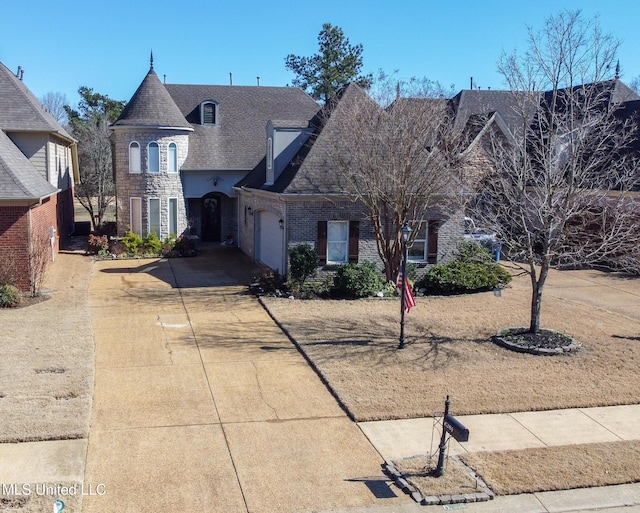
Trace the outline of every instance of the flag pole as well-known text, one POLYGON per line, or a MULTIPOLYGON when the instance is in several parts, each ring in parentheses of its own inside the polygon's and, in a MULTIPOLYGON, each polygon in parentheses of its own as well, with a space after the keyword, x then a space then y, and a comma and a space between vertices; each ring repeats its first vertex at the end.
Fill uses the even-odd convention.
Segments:
POLYGON ((404 349, 405 345, 405 337, 404 333, 405 323, 406 295, 406 289, 407 285, 406 272, 407 248, 407 243, 411 230, 407 223, 402 228, 401 232, 402 246, 402 251, 401 274, 402 278, 401 297, 401 312, 400 333, 398 349, 404 349))

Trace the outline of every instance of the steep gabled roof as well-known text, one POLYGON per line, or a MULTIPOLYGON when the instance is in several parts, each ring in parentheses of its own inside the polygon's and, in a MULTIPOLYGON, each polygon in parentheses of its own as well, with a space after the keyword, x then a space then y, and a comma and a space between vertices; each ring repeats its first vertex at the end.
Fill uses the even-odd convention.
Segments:
POLYGON ((114 128, 123 127, 146 127, 175 128, 192 130, 191 126, 187 121, 152 68, 151 68, 118 119, 110 126, 114 128))
POLYGON ((362 88, 355 84, 350 84, 339 93, 328 108, 320 109, 307 125, 313 129, 313 133, 272 185, 264 187, 265 177, 264 160, 244 179, 236 185, 286 194, 344 194, 349 187, 335 162, 335 150, 345 125, 340 120, 345 116, 349 116, 356 105, 366 105, 376 109, 381 109, 367 94, 362 88))
POLYGON ((4 131, 0 130, 0 201, 36 201, 57 193, 58 189, 51 185, 35 167, 15 145, 4 131))
POLYGON ((19 78, 4 65, 0 62, 0 128, 6 132, 19 131, 47 132, 56 134, 70 141, 75 141, 69 134, 44 108, 41 103, 19 78))
MULTIPOLYGON (((189 137, 189 150, 187 159, 182 167, 183 170, 217 169, 222 170, 249 170, 257 166, 264 157, 266 145, 266 127, 269 120, 305 120, 309 120, 318 109, 318 104, 300 88, 285 87, 165 84, 166 89, 182 114, 195 130, 189 137), (201 125, 200 120, 200 103, 211 100, 217 103, 217 117, 215 125, 201 125)), ((300 121, 295 121, 296 126, 300 126, 300 121)))

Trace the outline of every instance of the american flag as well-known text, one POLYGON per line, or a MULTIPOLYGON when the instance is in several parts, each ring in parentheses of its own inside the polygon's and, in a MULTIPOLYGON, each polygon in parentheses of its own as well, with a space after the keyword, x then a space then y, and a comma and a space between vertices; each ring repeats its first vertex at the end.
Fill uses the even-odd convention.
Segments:
MULTIPOLYGON (((405 291, 406 289, 405 298, 405 312, 409 314, 411 307, 416 306, 415 298, 411 287, 407 279, 405 279, 406 286, 405 291)), ((403 276, 401 270, 398 275, 396 284, 399 290, 402 291, 402 284, 403 276)))

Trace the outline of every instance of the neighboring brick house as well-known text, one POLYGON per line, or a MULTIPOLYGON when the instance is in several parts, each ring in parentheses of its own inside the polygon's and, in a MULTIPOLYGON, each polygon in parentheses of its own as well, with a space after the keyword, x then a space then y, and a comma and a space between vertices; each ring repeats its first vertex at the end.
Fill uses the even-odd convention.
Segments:
POLYGON ((40 102, 23 83, 22 78, 0 63, 0 282, 9 282, 24 290, 30 290, 34 284, 34 253, 47 251, 49 260, 53 260, 59 248, 59 242, 71 234, 74 228, 73 187, 78 180, 77 150, 75 141, 53 117, 45 111, 40 102))

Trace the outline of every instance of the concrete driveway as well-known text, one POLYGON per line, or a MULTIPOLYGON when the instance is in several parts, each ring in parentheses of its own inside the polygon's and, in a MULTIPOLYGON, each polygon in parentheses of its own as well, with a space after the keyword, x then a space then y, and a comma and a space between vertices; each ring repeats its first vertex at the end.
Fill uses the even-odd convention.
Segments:
POLYGON ((83 512, 119 511, 136 513, 166 511, 215 512, 299 512, 364 507, 382 502, 388 505, 411 503, 402 493, 397 496, 380 470, 382 459, 357 426, 349 420, 323 384, 253 296, 245 294, 247 283, 257 270, 250 260, 232 248, 209 247, 196 259, 98 261, 89 294, 95 341, 95 387, 84 488, 101 492, 84 497, 83 512))

